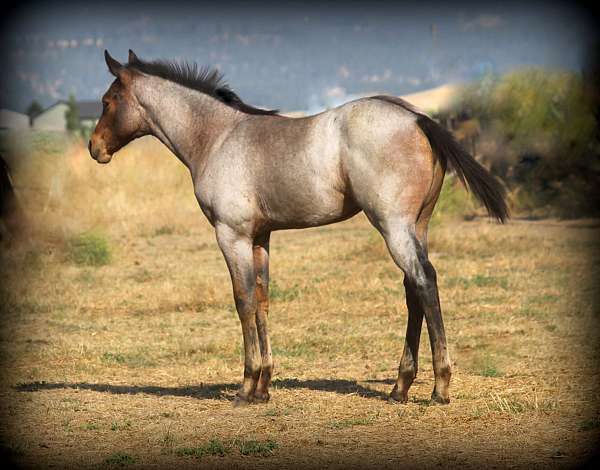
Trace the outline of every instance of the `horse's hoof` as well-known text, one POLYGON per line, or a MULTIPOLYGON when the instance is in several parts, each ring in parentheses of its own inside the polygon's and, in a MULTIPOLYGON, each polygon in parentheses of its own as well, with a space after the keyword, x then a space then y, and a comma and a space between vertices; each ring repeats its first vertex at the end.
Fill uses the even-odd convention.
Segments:
POLYGON ((446 405, 450 403, 450 401, 449 397, 443 397, 436 392, 435 391, 432 393, 431 400, 431 404, 434 405, 446 405))
POLYGON ((407 403, 408 399, 408 394, 405 392, 400 392, 396 385, 390 394, 388 401, 391 403, 399 404, 403 404, 407 403))
POLYGON ((265 403, 269 402, 270 398, 270 394, 267 392, 255 392, 254 397, 254 402, 259 403, 265 403))
POLYGON ((233 402, 233 408, 244 407, 249 405, 253 402, 247 398, 237 395, 233 402))

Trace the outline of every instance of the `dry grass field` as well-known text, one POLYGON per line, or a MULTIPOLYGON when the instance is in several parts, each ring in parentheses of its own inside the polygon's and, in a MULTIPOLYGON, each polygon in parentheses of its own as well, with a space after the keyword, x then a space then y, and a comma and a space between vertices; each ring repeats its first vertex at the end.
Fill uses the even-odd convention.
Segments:
POLYGON ((427 333, 422 334, 420 370, 406 406, 387 403, 402 350, 407 316, 401 277, 378 235, 362 215, 337 225, 302 231, 276 232, 271 238, 271 302, 270 325, 276 365, 271 403, 233 409, 232 400, 243 369, 240 326, 233 305, 229 278, 212 231, 195 203, 187 170, 150 139, 140 140, 119 154, 110 165, 100 167, 78 146, 52 148, 52 141, 17 148, 14 180, 33 228, 25 241, 2 250, 0 429, 4 456, 25 467, 243 468, 560 467, 575 467, 593 456, 600 436, 598 318, 598 221, 514 221, 502 227, 479 217, 469 221, 437 214, 430 236, 431 258, 438 271, 441 299, 454 367, 450 406, 429 406, 433 378, 427 333))

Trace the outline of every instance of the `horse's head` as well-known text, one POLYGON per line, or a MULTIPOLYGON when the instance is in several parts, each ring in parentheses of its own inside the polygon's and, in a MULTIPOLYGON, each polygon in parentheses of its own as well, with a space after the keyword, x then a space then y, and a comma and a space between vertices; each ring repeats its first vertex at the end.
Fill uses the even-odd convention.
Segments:
MULTIPOLYGON (((91 137, 88 147, 91 155, 98 163, 108 163, 111 159, 113 154, 133 140, 148 133, 143 110, 133 92, 133 86, 136 80, 137 72, 123 65, 113 58, 105 50, 105 58, 109 71, 116 78, 102 98, 103 110, 102 114, 91 137)), ((129 50, 129 62, 133 64, 137 59, 133 52, 129 50)))

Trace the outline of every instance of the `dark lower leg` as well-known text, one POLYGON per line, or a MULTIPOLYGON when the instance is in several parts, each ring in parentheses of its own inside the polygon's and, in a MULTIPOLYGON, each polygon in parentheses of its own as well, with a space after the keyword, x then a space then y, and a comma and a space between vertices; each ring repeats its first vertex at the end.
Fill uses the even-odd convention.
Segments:
POLYGON ((268 390, 271 380, 273 368, 273 362, 270 341, 267 328, 267 319, 268 301, 262 302, 259 299, 259 304, 257 314, 257 328, 261 353, 261 371, 257 386, 254 394, 256 401, 261 401, 266 402, 270 398, 268 390))
POLYGON ((451 364, 446 340, 445 331, 439 300, 435 270, 429 261, 425 261, 424 266, 426 282, 419 287, 419 296, 422 302, 424 312, 427 324, 432 354, 435 383, 434 389, 432 393, 432 401, 439 403, 449 403, 449 387, 451 375, 451 364))
POLYGON ((408 400, 408 391, 414 380, 418 371, 418 354, 423 315, 414 286, 411 285, 407 277, 405 276, 404 283, 406 294, 406 299, 408 310, 408 318, 405 342, 403 354, 400 361, 398 377, 397 381, 391 394, 391 399, 404 403, 408 400))
POLYGON ((253 314, 243 317, 240 315, 242 326, 244 345, 245 358, 244 365, 244 374, 242 386, 238 392, 236 400, 236 404, 242 404, 253 401, 254 395, 261 371, 261 363, 256 322, 253 314))
POLYGON ((253 248, 254 266, 256 274, 256 292, 257 304, 256 321, 261 357, 261 372, 254 395, 255 401, 264 402, 268 401, 270 397, 268 390, 271 380, 273 368, 273 363, 272 354, 267 324, 268 312, 269 305, 268 298, 269 268, 269 233, 257 239, 253 248))

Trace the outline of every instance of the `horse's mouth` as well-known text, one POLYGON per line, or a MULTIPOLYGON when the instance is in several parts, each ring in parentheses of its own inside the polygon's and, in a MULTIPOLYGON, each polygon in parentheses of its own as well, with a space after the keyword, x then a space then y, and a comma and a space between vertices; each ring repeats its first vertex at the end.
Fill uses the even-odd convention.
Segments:
POLYGON ((106 164, 110 162, 112 158, 112 155, 108 154, 103 154, 95 158, 95 159, 97 163, 102 164, 106 164))
POLYGON ((90 152, 90 153, 92 157, 97 163, 102 164, 106 164, 110 162, 112 158, 112 154, 110 154, 104 151, 98 151, 94 152, 90 152))

